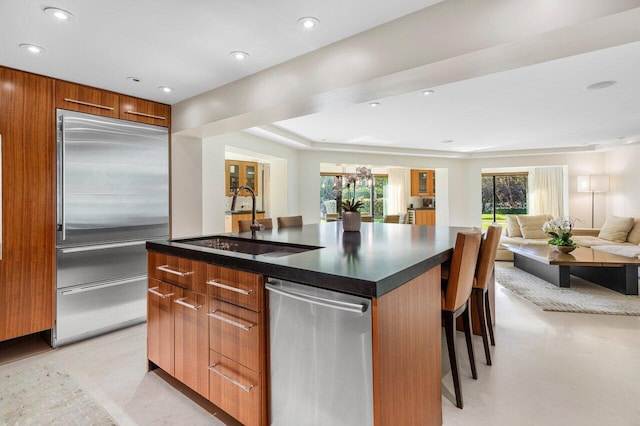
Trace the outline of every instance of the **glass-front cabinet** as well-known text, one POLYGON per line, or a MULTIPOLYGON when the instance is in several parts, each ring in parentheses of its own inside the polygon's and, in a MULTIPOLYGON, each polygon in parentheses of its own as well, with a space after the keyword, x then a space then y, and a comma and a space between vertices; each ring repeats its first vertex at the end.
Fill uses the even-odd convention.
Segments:
MULTIPOLYGON (((226 176, 226 195, 230 196, 234 195, 236 189, 242 186, 247 186, 253 189, 257 196, 259 191, 257 178, 258 170, 258 163, 254 162, 249 162, 230 160, 225 160, 226 176)), ((241 195, 245 196, 249 195, 247 191, 242 191, 241 195)))
POLYGON ((411 169, 411 196, 435 196, 435 170, 421 170, 411 169))

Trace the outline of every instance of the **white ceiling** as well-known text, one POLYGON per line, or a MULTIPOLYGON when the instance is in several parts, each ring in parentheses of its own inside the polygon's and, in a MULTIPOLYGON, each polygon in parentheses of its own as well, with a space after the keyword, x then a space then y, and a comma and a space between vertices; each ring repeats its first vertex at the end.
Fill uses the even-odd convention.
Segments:
POLYGON ((420 91, 382 99, 371 99, 381 104, 374 109, 367 103, 273 123, 278 127, 313 142, 314 147, 321 148, 324 142, 361 146, 466 152, 464 153, 519 150, 537 148, 581 147, 594 144, 605 145, 640 141, 640 41, 616 47, 431 88, 436 92, 426 97, 420 91), (618 84, 602 90, 586 90, 587 85, 606 80, 616 80, 618 84), (452 143, 441 143, 453 139, 452 143))
MULTIPOLYGON (((0 0, 0 65, 11 67, 157 101, 173 104, 439 2, 435 0, 213 0, 55 0, 45 3, 38 0, 0 0), (42 11, 47 6, 59 7, 75 14, 72 22, 58 22, 42 11), (299 17, 316 16, 322 24, 313 31, 301 32, 296 23, 299 17), (17 46, 21 43, 33 43, 47 48, 44 54, 36 56, 17 46), (228 55, 232 50, 243 50, 251 55, 248 61, 237 62, 228 55), (162 93, 157 86, 169 86, 176 89, 172 94, 162 93), (142 78, 141 84, 126 80, 130 76, 142 78)), ((366 103, 274 123, 276 132, 261 130, 260 136, 283 141, 282 133, 292 133, 300 148, 323 149, 324 144, 337 144, 361 151, 373 151, 377 147, 460 153, 476 153, 589 146, 605 146, 640 141, 640 41, 608 49, 435 87, 435 93, 427 97, 418 92, 372 100, 382 104, 374 109, 366 103), (598 91, 586 91, 585 86, 602 80, 617 80, 617 85, 598 91)))
POLYGON ((442 0, 185 0, 36 0, 0 0, 0 65, 6 66, 170 104, 183 100, 283 62, 295 57, 436 3, 442 0), (69 22, 60 22, 42 12, 45 7, 57 7, 71 12, 75 18, 69 22), (296 21, 303 16, 313 16, 320 20, 320 26, 312 31, 301 31, 296 21), (17 46, 23 42, 43 46, 47 51, 38 57, 17 46), (251 58, 242 62, 235 61, 228 54, 236 50, 248 52, 251 58), (176 90, 170 94, 160 92, 158 86, 169 86, 176 90), (139 84, 126 79, 131 76, 143 79, 139 84))

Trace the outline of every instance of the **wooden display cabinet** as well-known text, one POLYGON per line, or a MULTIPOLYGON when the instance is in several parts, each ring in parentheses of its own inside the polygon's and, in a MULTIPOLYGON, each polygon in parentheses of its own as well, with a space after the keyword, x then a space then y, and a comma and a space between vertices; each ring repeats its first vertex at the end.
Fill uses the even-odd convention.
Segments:
POLYGON ((411 196, 435 196, 435 170, 421 170, 411 169, 411 196))
MULTIPOLYGON (((259 194, 258 169, 258 163, 254 162, 249 162, 230 160, 225 160, 225 166, 226 196, 233 196, 236 189, 242 186, 247 186, 253 189, 256 196, 259 194)), ((245 197, 249 195, 248 191, 244 191, 239 194, 245 197)))

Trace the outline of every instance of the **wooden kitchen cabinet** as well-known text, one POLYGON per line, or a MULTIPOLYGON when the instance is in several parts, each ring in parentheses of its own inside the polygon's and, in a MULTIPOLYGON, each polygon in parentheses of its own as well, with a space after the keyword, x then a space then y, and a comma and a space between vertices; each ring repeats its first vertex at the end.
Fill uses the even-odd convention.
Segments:
MULTIPOLYGON (((249 162, 230 160, 225 160, 226 178, 226 196, 232 196, 235 194, 235 190, 241 186, 247 186, 253 189, 256 196, 259 194, 258 167, 258 163, 254 162, 249 162)), ((239 194, 242 196, 249 196, 248 191, 244 191, 239 194)))
POLYGON ((56 166, 55 125, 53 110, 53 79, 0 66, 0 116, 1 158, 1 199, 2 219, 0 246, 0 341, 46 330, 53 328, 55 242, 55 170, 56 166))
POLYGON ((119 97, 119 117, 122 119, 161 126, 170 127, 171 114, 169 105, 159 103, 132 97, 121 95, 119 97))
POLYGON ((264 277, 261 275, 234 269, 209 264, 207 267, 207 275, 208 295, 217 299, 258 312, 264 311, 264 277))
POLYGON ((429 225, 434 226, 436 223, 435 210, 426 210, 417 209, 415 212, 415 225, 429 225))
POLYGON ((209 398, 209 379, 208 375, 209 347, 207 306, 208 296, 179 288, 173 301, 174 317, 174 340, 175 346, 174 377, 182 382, 206 398, 209 398))
POLYGON ((117 93, 59 80, 55 80, 55 107, 58 108, 92 114, 114 118, 119 118, 119 96, 117 93))
POLYGON ((170 106, 163 104, 124 95, 96 88, 59 80, 55 80, 55 107, 58 108, 125 120, 170 127, 170 106))
POLYGON ((411 169, 411 196, 435 196, 435 170, 419 170, 411 169))
POLYGON ((149 289, 147 299, 147 356, 149 360, 169 374, 174 375, 175 344, 174 339, 174 306, 173 302, 179 292, 178 288, 172 285, 150 278, 149 281, 149 289))

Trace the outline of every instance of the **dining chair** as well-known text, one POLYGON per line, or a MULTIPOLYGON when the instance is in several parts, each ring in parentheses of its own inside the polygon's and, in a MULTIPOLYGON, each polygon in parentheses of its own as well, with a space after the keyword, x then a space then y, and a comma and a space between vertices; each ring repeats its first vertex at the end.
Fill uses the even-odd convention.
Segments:
POLYGON ((399 223, 399 215, 395 214, 397 215, 386 215, 384 216, 383 223, 399 223))
POLYGON ((370 215, 362 215, 361 218, 361 222, 373 222, 373 217, 370 215))
POLYGON ((326 213, 326 215, 325 217, 327 221, 334 221, 338 220, 339 216, 340 216, 339 213, 326 213))
MULTIPOLYGON (((239 231, 237 232, 245 232, 250 231, 251 219, 246 219, 248 220, 239 220, 238 223, 239 231)), ((263 230, 271 230, 273 227, 273 223, 272 218, 265 218, 261 219, 256 219, 258 223, 259 223, 264 226, 263 230)))
POLYGON ((467 348, 473 379, 477 379, 477 374, 473 349, 470 312, 470 301, 482 233, 478 230, 458 233, 451 260, 448 277, 444 283, 447 288, 442 290, 441 299, 442 327, 444 326, 456 398, 456 407, 463 409, 463 403, 457 358, 455 348, 455 322, 457 317, 462 317, 467 348))
POLYGON ((495 346, 491 313, 491 309, 489 301, 489 284, 494 272, 496 254, 502 230, 501 226, 493 223, 487 230, 484 238, 481 242, 472 290, 476 305, 483 343, 486 361, 487 365, 492 365, 489 347, 489 339, 487 335, 487 330, 490 337, 491 345, 495 346))
POLYGON ((297 227, 303 226, 303 223, 302 216, 292 216, 288 217, 278 217, 277 220, 278 228, 297 227))

